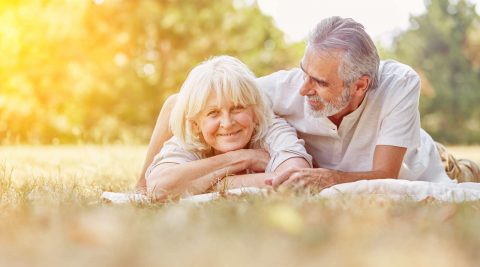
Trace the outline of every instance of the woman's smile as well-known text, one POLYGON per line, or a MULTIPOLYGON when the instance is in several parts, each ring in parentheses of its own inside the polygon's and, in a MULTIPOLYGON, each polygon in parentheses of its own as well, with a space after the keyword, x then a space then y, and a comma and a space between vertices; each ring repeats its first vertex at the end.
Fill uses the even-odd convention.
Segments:
POLYGON ((229 137, 234 136, 236 135, 242 131, 242 129, 240 129, 238 130, 233 132, 225 133, 218 133, 217 136, 225 137, 229 137))
POLYGON ((235 105, 232 101, 223 99, 219 102, 214 92, 209 97, 207 101, 205 110, 198 119, 197 124, 205 142, 212 147, 216 154, 223 153, 244 148, 248 146, 253 134, 255 126, 255 122, 252 107, 235 105))

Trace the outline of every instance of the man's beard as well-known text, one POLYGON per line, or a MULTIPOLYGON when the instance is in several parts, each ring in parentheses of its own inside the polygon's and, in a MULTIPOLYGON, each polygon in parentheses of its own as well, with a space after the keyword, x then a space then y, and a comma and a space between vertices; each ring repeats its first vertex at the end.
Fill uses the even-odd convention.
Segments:
POLYGON ((305 97, 304 105, 307 116, 311 117, 316 118, 328 117, 338 113, 342 110, 347 107, 351 100, 351 95, 350 88, 344 88, 341 95, 329 102, 326 101, 317 95, 313 96, 309 96, 305 97), (315 110, 309 103, 308 100, 312 100, 320 102, 323 108, 319 110, 315 110))

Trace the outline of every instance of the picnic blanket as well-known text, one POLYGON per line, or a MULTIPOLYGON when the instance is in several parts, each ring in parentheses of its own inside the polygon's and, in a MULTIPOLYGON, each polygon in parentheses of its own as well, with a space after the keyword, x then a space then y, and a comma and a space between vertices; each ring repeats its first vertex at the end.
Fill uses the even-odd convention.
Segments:
POLYGON ((420 201, 430 197, 443 202, 459 202, 480 200, 480 183, 436 183, 424 181, 414 181, 395 179, 379 179, 375 180, 362 180, 354 182, 335 185, 321 191, 316 197, 323 198, 330 198, 348 195, 361 195, 380 196, 396 200, 407 199, 416 201, 420 201))
MULTIPOLYGON (((332 198, 350 196, 365 196, 380 197, 395 200, 405 200, 420 201, 428 198, 432 198, 439 201, 456 203, 460 202, 480 200, 480 183, 435 183, 423 181, 414 181, 394 179, 378 179, 376 180, 362 180, 354 182, 340 184, 324 189, 313 197, 318 198, 332 198)), ((125 193, 103 192, 102 199, 109 202, 116 203, 137 202, 150 201, 145 195, 130 193, 125 193)), ((184 197, 179 202, 204 202, 213 200, 218 198, 222 195, 217 192, 184 197)), ((225 194, 230 195, 253 194, 265 194, 268 190, 259 188, 247 187, 227 190, 225 194)))

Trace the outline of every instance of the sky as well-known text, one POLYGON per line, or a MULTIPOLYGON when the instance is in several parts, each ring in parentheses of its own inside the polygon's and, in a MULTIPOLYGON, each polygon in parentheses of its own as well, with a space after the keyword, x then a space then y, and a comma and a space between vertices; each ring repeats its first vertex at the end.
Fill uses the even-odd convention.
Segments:
MULTIPOLYGON (((304 39, 317 22, 324 18, 335 15, 352 18, 361 23, 365 26, 367 32, 371 35, 374 40, 386 45, 390 44, 395 33, 407 29, 409 25, 409 19, 410 15, 417 15, 425 12, 424 0, 257 0, 259 6, 265 14, 272 16, 277 26, 286 33, 287 41, 299 41, 304 39)), ((479 11, 479 0, 471 0, 477 3, 477 11, 479 11)))

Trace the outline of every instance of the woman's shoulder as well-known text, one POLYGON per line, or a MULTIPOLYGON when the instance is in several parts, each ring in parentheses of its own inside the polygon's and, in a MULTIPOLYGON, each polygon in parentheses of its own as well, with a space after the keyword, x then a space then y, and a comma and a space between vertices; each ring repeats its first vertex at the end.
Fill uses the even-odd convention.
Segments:
POLYGON ((174 136, 168 140, 164 143, 159 155, 164 158, 169 157, 182 157, 187 158, 193 161, 194 160, 202 159, 204 157, 197 151, 193 151, 187 148, 187 145, 178 138, 174 136))
POLYGON ((271 124, 269 125, 268 130, 262 138, 257 142, 251 143, 250 148, 256 149, 261 148, 270 151, 281 150, 286 147, 295 146, 299 143, 303 146, 303 140, 299 139, 298 138, 295 128, 288 123, 285 119, 278 116, 275 116, 272 120, 271 124))

